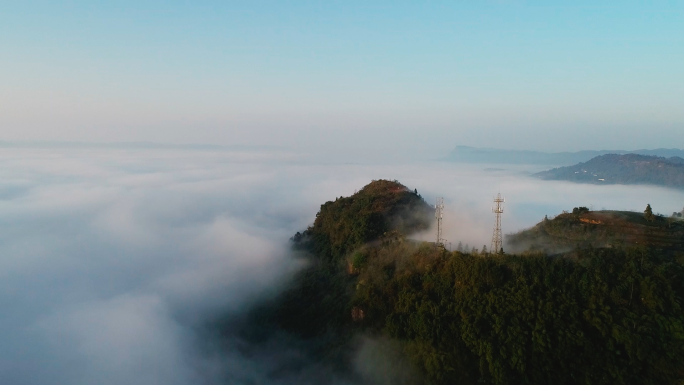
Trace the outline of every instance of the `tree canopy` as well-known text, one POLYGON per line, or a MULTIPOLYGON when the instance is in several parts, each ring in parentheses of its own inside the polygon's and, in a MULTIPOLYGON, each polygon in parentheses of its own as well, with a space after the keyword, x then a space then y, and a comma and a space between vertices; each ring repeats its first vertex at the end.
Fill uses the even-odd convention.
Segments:
POLYGON ((292 238, 296 249, 304 251, 312 261, 282 294, 263 307, 256 320, 274 323, 282 330, 314 342, 314 356, 343 365, 351 359, 346 350, 356 333, 381 335, 399 342, 403 352, 423 375, 427 384, 680 384, 684 377, 684 271, 677 253, 683 243, 677 229, 646 221, 639 213, 591 212, 583 207, 542 222, 518 240, 540 237, 567 247, 551 256, 541 250, 522 254, 473 255, 459 243, 459 251, 449 252, 430 243, 409 240, 405 235, 429 227, 431 208, 418 195, 395 181, 375 181, 352 196, 323 204, 312 226, 292 238), (670 242, 680 242, 669 249, 662 249, 670 242), (631 238, 643 243, 632 244, 631 238))
POLYGON ((647 221, 651 222, 655 220, 655 216, 652 211, 651 205, 649 204, 647 204, 647 206, 644 212, 644 216, 647 221))

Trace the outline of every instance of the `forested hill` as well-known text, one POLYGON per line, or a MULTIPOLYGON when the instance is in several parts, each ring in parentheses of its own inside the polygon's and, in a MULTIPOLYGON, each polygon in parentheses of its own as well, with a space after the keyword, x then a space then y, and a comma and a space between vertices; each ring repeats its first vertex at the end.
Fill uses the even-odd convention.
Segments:
POLYGON ((350 197, 339 197, 322 205, 312 226, 302 233, 298 233, 292 238, 296 245, 314 253, 317 257, 336 260, 366 243, 376 240, 387 232, 395 231, 404 235, 427 229, 433 220, 433 208, 425 202, 415 189, 411 190, 397 181, 375 180, 350 197))
POLYGON ((411 190, 397 181, 383 180, 374 180, 350 197, 338 197, 321 205, 312 225, 302 232, 297 232, 292 238, 293 248, 305 255, 310 267, 300 272, 291 285, 280 297, 264 309, 266 315, 259 318, 270 320, 281 328, 300 337, 317 340, 323 335, 333 338, 322 345, 315 355, 324 357, 340 350, 339 346, 347 344, 350 331, 350 302, 354 279, 348 273, 350 259, 359 250, 377 245, 382 238, 402 237, 428 228, 434 220, 434 209, 424 201, 416 189, 411 190))
POLYGON ((540 251, 548 253, 556 253, 579 248, 612 248, 644 246, 668 255, 684 255, 684 221, 673 217, 669 218, 654 216, 648 221, 643 213, 620 211, 590 211, 585 208, 575 208, 573 212, 561 214, 552 219, 545 219, 532 228, 506 236, 506 244, 511 251, 540 251))
POLYGON ((667 158, 634 154, 619 155, 615 154, 608 154, 596 157, 586 162, 572 166, 556 168, 534 174, 542 179, 551 180, 564 180, 583 183, 608 184, 650 184, 678 188, 684 188, 684 158, 674 157, 667 158))
MULTIPOLYGON (((375 383, 418 384, 662 384, 681 385, 684 378, 684 275, 681 258, 672 258, 681 240, 682 226, 663 219, 641 220, 638 213, 590 212, 583 208, 543 223, 526 233, 522 241, 553 240, 571 251, 549 255, 542 251, 520 254, 486 254, 450 252, 431 243, 410 241, 405 234, 426 228, 433 219, 430 208, 417 193, 394 181, 374 181, 353 196, 324 203, 310 228, 293 236, 293 246, 310 261, 280 295, 262 304, 246 323, 253 339, 269 346, 265 336, 294 336, 293 345, 306 347, 304 363, 316 362, 332 368, 349 383, 360 383, 355 367, 373 368, 377 359, 355 355, 358 336, 390 340, 397 367, 387 373, 401 373, 411 367, 418 376, 394 378, 375 383)), ((275 370, 299 371, 296 363, 275 370)))

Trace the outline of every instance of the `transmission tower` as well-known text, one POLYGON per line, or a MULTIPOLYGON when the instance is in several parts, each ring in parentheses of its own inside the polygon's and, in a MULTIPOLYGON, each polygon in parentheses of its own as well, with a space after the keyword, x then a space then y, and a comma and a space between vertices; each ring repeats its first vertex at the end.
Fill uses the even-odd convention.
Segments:
POLYGON ((493 253, 499 253, 502 249, 502 240, 501 219, 501 215, 503 212, 503 204, 506 200, 502 198, 500 192, 494 200, 495 207, 492 208, 492 212, 495 213, 496 221, 493 233, 490 252, 493 253))
POLYGON ((437 229, 436 242, 436 246, 443 246, 445 241, 442 237, 442 233, 443 227, 442 229, 443 208, 444 210, 443 198, 440 197, 436 199, 435 212, 435 216, 437 220, 437 229))

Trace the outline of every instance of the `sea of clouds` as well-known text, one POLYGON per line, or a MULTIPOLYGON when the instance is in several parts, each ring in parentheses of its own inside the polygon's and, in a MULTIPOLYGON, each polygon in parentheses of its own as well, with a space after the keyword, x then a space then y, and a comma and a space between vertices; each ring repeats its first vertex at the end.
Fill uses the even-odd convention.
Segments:
MULTIPOLYGON (((352 194, 373 179, 396 179, 418 192, 431 204, 438 195, 446 198, 445 237, 455 245, 459 241, 478 247, 489 243, 493 221, 491 198, 500 191, 507 198, 503 232, 510 233, 532 225, 544 218, 578 206, 642 211, 648 202, 656 212, 671 213, 684 207, 684 192, 654 187, 580 185, 536 180, 525 173, 536 169, 430 162, 343 163, 281 150, 222 150, 63 148, 3 148, 0 153, 0 379, 1 384, 265 384, 346 382, 332 378, 325 368, 307 368, 306 359, 287 373, 277 370, 280 360, 296 361, 300 355, 290 346, 280 346, 276 340, 268 349, 241 349, 237 336, 224 335, 222 344, 212 344, 202 326, 218 317, 243 314, 257 301, 273 296, 303 264, 289 253, 288 238, 311 223, 322 202, 352 194)), ((384 341, 359 340, 357 378, 364 383, 391 383, 391 366, 382 359, 384 341)), ((430 241, 431 232, 415 236, 430 241)))

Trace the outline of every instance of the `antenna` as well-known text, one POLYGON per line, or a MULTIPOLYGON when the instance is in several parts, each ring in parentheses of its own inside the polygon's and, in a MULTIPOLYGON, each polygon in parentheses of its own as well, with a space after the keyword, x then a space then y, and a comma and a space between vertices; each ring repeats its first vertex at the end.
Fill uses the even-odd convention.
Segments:
POLYGON ((492 212, 495 213, 496 219, 495 225, 493 233, 490 253, 499 253, 502 249, 502 241, 501 218, 501 214, 504 212, 502 204, 506 201, 501 196, 500 192, 495 199, 494 197, 494 202, 496 206, 492 208, 492 212))
POLYGON ((437 220, 436 246, 444 246, 445 241, 442 237, 442 229, 443 231, 442 224, 443 212, 444 206, 442 197, 438 197, 436 200, 435 211, 435 216, 437 220))

